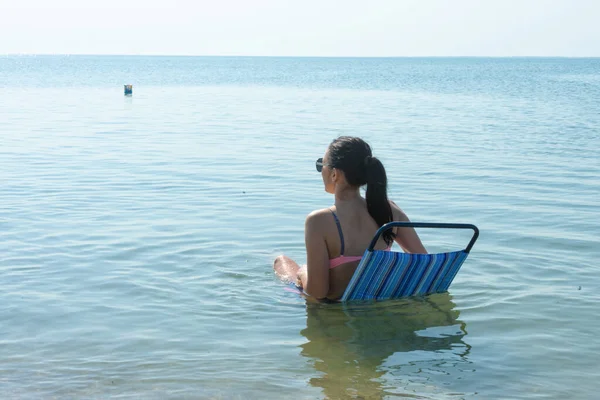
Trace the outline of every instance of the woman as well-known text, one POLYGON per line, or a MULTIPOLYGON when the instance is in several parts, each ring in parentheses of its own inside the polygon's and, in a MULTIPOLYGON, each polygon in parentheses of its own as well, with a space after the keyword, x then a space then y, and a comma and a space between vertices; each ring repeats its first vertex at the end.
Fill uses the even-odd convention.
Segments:
MULTIPOLYGON (((336 139, 330 144, 322 159, 317 160, 317 171, 321 172, 326 192, 334 194, 335 202, 333 207, 317 210, 308 215, 305 224, 305 239, 307 255, 307 267, 301 267, 287 256, 278 256, 274 263, 275 272, 282 278, 293 282, 307 294, 317 299, 337 300, 342 296, 364 253, 378 228, 391 221, 410 221, 398 206, 387 198, 387 176, 383 165, 377 158, 373 157, 370 146, 360 138, 343 136, 336 139), (367 185, 365 199, 360 194, 360 187, 367 185)), ((397 228, 386 232, 380 238, 374 249, 381 250, 389 250, 394 240, 407 252, 416 253, 427 253, 414 228, 397 228)))

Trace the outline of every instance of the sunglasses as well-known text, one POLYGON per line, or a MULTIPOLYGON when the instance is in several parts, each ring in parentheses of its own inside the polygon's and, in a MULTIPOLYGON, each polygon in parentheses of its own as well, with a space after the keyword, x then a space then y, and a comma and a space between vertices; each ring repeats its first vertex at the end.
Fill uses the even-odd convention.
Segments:
POLYGON ((323 162, 323 158, 318 158, 316 161, 316 170, 319 172, 321 172, 323 168, 323 166, 327 166, 331 167, 331 164, 324 164, 323 162))

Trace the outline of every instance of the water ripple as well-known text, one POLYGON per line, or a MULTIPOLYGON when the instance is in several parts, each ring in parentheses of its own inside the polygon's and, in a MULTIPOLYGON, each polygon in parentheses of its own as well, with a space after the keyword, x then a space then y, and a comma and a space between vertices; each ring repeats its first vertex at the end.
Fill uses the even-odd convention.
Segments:
MULTIPOLYGON (((0 385, 5 398, 397 398, 595 398, 599 324, 594 316, 600 296, 599 260, 600 124, 597 93, 589 89, 598 73, 597 60, 295 60, 265 60, 141 58, 129 65, 121 59, 0 58, 0 178, 3 184, 0 194, 0 321, 0 385), (416 221, 473 222, 481 228, 481 237, 448 294, 381 304, 345 306, 309 304, 286 290, 271 272, 273 257, 283 252, 305 263, 303 223, 308 212, 332 203, 313 165, 333 137, 343 134, 360 135, 368 139, 388 170, 391 197, 416 221), (140 80, 134 97, 123 99, 119 89, 126 72, 136 71, 140 80), (91 81, 75 79, 81 72, 93 77, 91 81)), ((442 251, 466 245, 468 234, 419 230, 429 250, 442 251)))

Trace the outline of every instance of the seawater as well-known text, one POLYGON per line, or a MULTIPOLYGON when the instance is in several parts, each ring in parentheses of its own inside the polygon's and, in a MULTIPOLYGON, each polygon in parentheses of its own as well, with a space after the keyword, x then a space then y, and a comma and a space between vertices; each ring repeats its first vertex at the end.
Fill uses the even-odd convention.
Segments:
MULTIPOLYGON (((369 399, 414 398, 596 399, 599 388, 600 320, 597 316, 600 297, 600 59, 486 58, 371 59, 187 57, 3 56, 0 60, 0 388, 1 398, 369 399), (333 204, 313 166, 334 137, 353 134, 367 139, 388 170, 390 196, 414 221, 474 223, 482 234, 447 294, 366 305, 314 305, 285 290, 271 270, 274 256, 283 253, 305 263, 303 223, 308 212, 333 204), (133 84, 133 97, 123 97, 123 84, 133 84)), ((454 250, 466 245, 469 233, 423 230, 418 231, 429 251, 454 250)))

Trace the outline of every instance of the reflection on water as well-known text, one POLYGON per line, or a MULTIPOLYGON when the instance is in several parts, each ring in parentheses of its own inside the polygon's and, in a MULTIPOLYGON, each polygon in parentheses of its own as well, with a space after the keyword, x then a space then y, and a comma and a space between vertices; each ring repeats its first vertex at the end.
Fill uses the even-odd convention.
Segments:
POLYGON ((459 315, 448 293, 419 298, 367 304, 307 304, 307 327, 300 332, 308 341, 302 345, 302 355, 309 359, 319 373, 310 380, 310 384, 321 389, 325 399, 377 399, 401 395, 406 397, 423 398, 423 393, 430 393, 438 398, 451 391, 453 380, 458 379, 463 371, 461 366, 467 365, 470 346, 465 343, 466 324, 458 319, 459 315))

